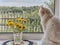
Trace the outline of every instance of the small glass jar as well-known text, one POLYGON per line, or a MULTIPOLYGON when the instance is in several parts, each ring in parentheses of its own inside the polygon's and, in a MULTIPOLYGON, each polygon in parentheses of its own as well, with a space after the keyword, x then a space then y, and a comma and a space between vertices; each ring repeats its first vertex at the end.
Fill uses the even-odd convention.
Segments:
POLYGON ((14 32, 13 35, 14 41, 14 45, 21 45, 22 39, 22 32, 14 32))

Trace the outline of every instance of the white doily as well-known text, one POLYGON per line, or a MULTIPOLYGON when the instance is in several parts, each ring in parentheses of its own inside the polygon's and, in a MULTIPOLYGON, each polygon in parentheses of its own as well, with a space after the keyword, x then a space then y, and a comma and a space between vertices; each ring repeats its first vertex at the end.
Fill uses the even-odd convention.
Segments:
MULTIPOLYGON (((24 42, 20 44, 23 45, 28 45, 30 43, 26 41, 22 41, 24 42)), ((13 41, 11 41, 6 44, 8 45, 13 45, 13 41)))

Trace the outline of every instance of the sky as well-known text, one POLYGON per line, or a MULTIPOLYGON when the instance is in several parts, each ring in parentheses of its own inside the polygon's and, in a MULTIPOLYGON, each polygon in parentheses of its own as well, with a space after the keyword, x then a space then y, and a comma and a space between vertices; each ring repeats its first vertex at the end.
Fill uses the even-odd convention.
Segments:
POLYGON ((49 0, 0 0, 0 6, 14 6, 18 7, 25 6, 27 7, 32 6, 39 6, 43 4, 44 6, 44 2, 50 3, 49 2, 49 0))

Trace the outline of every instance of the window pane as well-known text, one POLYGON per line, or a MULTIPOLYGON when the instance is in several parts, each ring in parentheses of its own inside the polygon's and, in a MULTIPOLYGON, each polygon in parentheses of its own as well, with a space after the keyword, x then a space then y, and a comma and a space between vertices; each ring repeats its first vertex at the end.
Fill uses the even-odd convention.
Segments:
POLYGON ((41 4, 46 5, 50 6, 49 7, 49 9, 50 7, 54 14, 55 11, 54 8, 55 10, 54 0, 15 0, 17 1, 11 0, 4 0, 2 1, 0 0, 0 32, 13 32, 12 28, 5 26, 6 21, 9 19, 13 19, 13 20, 17 18, 18 17, 23 18, 27 20, 27 24, 26 22, 27 27, 26 31, 23 32, 43 32, 42 27, 40 22, 40 18, 38 12, 39 12, 39 8, 41 4))

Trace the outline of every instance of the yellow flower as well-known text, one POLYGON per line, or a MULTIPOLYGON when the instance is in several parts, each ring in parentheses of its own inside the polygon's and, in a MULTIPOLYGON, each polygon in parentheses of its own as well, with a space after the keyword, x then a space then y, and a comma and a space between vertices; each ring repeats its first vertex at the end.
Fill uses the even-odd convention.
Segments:
POLYGON ((22 27, 23 29, 22 25, 19 25, 18 29, 22 31, 22 27))
POLYGON ((24 19, 22 21, 26 23, 28 21, 24 19))
POLYGON ((16 27, 19 27, 19 23, 15 23, 16 27))
POLYGON ((13 21, 9 19, 7 22, 9 22, 7 23, 11 22, 13 21))
POLYGON ((9 22, 8 25, 10 26, 14 26, 14 22, 9 22))
POLYGON ((16 27, 18 30, 22 30, 22 24, 16 23, 16 27))
POLYGON ((23 29, 27 28, 25 27, 27 26, 23 25, 23 29))
POLYGON ((18 31, 24 31, 22 30, 23 28, 21 24, 17 27, 18 31))
POLYGON ((21 18, 17 18, 17 22, 12 20, 11 19, 7 20, 6 26, 9 26, 14 28, 18 30, 16 31, 20 31, 20 32, 24 30, 26 27, 24 24, 26 24, 24 22, 28 21, 26 20, 21 18), (20 22, 21 22, 21 23, 20 24, 20 22))
POLYGON ((14 26, 14 22, 13 21, 9 19, 6 24, 6 26, 14 26))
POLYGON ((22 22, 22 19, 21 18, 17 18, 18 23, 19 22, 22 22))

